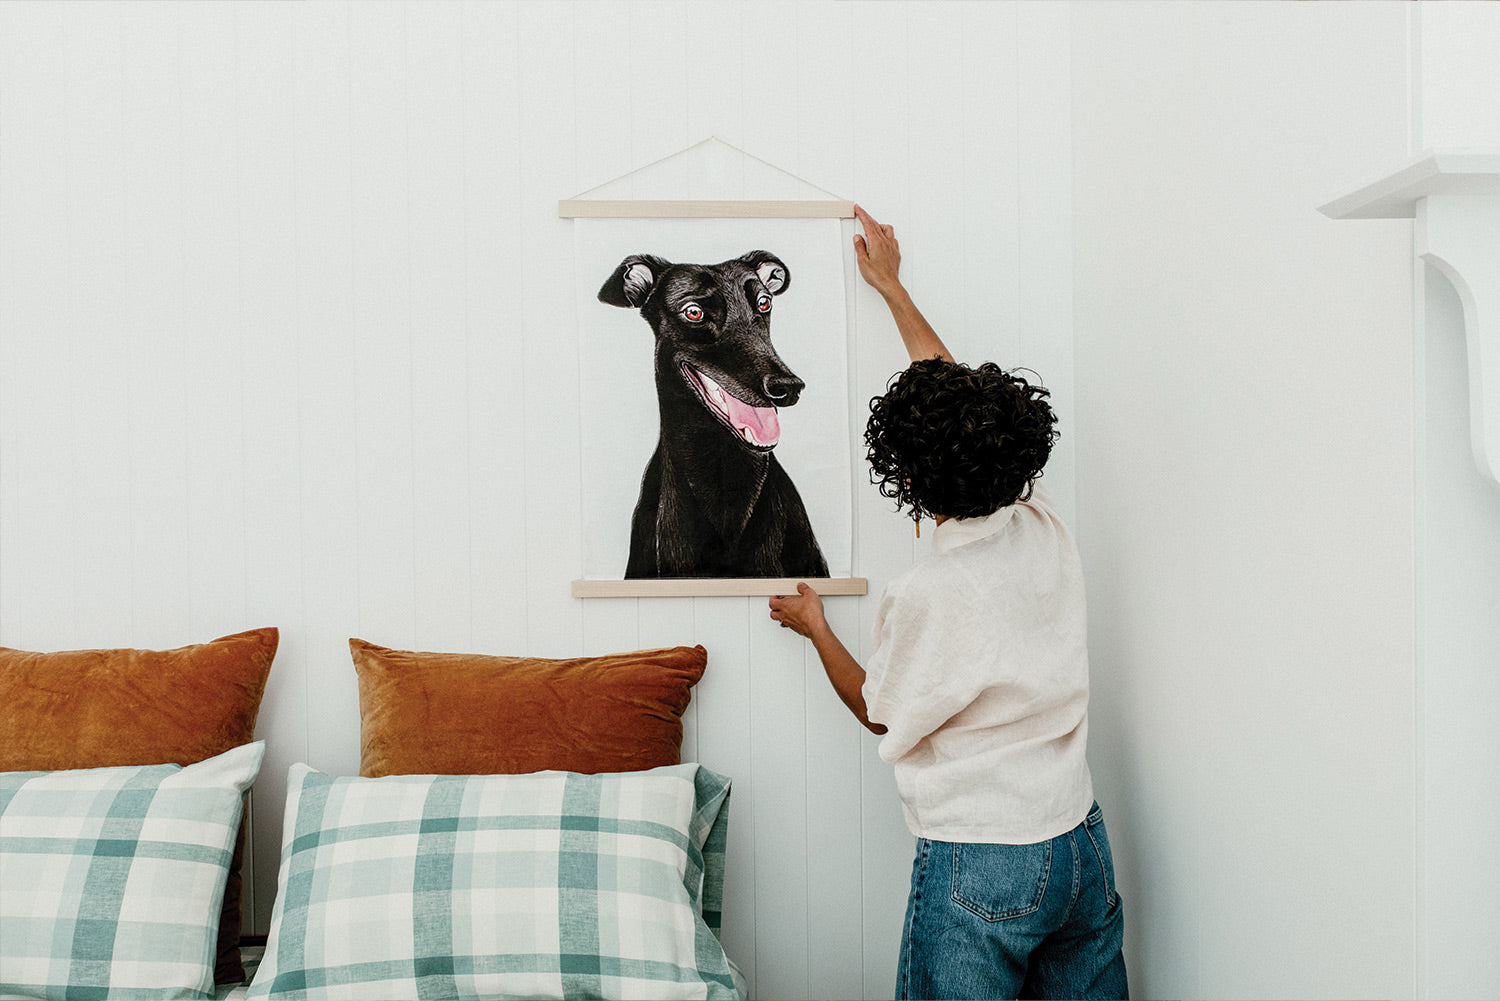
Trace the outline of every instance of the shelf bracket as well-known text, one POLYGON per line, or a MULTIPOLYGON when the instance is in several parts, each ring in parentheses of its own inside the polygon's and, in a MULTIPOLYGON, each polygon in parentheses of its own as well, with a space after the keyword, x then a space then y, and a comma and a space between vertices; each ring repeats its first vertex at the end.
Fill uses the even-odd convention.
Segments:
POLYGON ((1414 219, 1414 256, 1438 269, 1454 286, 1462 303, 1469 370, 1471 446, 1479 471, 1500 487, 1500 149, 1431 150, 1383 178, 1320 207, 1322 213, 1334 219, 1414 219))

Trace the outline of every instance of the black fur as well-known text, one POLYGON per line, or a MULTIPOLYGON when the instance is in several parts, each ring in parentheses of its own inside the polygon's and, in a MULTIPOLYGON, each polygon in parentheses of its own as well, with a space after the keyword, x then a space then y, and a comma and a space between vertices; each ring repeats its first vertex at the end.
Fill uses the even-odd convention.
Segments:
POLYGON ((743 433, 731 427, 733 404, 713 405, 714 391, 702 375, 747 407, 783 407, 795 404, 804 386, 778 356, 768 336, 771 300, 789 287, 789 271, 779 259, 763 250, 715 265, 675 264, 649 254, 626 257, 597 294, 601 303, 639 310, 655 335, 655 379, 661 419, 658 446, 644 473, 633 521, 626 578, 691 577, 827 577, 828 570, 795 487, 772 453, 775 442, 761 445, 755 425, 743 433))

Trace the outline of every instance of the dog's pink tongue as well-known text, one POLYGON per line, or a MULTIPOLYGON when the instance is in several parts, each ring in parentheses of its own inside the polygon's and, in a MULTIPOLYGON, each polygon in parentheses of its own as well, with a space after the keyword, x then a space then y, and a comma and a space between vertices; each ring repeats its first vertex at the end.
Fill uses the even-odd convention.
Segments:
POLYGON ((747 441, 754 445, 763 446, 775 445, 779 440, 779 423, 776 407, 754 407, 747 404, 726 392, 724 397, 728 410, 728 415, 733 427, 743 435, 747 441))

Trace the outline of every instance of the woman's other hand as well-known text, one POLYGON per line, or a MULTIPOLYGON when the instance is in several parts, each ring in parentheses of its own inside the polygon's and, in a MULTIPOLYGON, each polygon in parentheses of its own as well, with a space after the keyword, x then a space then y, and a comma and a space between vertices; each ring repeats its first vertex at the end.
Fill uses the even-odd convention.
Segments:
POLYGON ((774 596, 769 599, 770 618, 779 622, 785 628, 789 628, 809 639, 815 638, 815 634, 827 628, 822 599, 809 585, 800 581, 797 586, 798 595, 774 596))

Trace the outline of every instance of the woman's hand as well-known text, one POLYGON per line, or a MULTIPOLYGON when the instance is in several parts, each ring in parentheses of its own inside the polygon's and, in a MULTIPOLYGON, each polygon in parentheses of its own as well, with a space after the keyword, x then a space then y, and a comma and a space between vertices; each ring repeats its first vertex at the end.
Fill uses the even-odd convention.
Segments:
POLYGON ((829 679, 837 694, 863 726, 876 734, 885 734, 886 726, 869 721, 862 691, 866 674, 826 623, 822 599, 806 582, 798 582, 796 596, 774 596, 769 599, 770 618, 812 640, 829 679))
POLYGON ((861 275, 885 300, 911 360, 916 361, 935 357, 953 361, 953 357, 926 319, 917 308, 899 280, 900 251, 892 226, 881 224, 856 204, 853 209, 865 232, 854 237, 856 259, 861 275))
POLYGON ((790 628, 802 636, 813 639, 818 632, 828 630, 822 599, 807 583, 799 582, 797 586, 798 596, 774 596, 769 599, 770 618, 779 622, 785 628, 790 628))
POLYGON ((902 288, 898 275, 901 257, 898 243, 892 226, 880 224, 858 205, 854 205, 854 211, 864 230, 864 235, 854 235, 854 241, 857 264, 861 275, 875 290, 888 299, 902 288))

